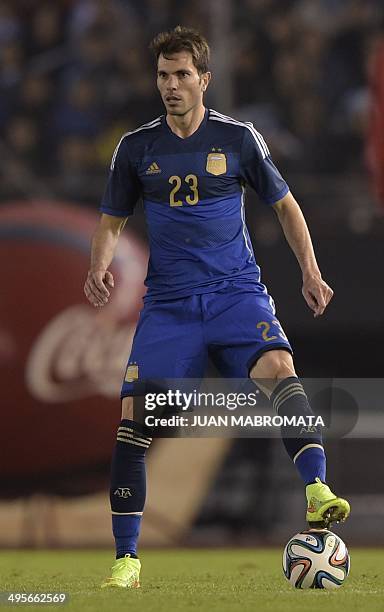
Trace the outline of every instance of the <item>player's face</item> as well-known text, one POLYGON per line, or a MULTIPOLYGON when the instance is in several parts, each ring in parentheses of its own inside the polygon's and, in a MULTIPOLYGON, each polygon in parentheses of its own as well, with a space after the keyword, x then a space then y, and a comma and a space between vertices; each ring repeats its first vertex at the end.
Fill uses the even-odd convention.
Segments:
POLYGON ((161 54, 158 60, 157 85, 168 114, 181 116, 186 114, 192 109, 202 104, 203 94, 207 87, 210 79, 210 72, 200 75, 193 63, 192 55, 188 51, 183 51, 169 56, 166 58, 161 54))

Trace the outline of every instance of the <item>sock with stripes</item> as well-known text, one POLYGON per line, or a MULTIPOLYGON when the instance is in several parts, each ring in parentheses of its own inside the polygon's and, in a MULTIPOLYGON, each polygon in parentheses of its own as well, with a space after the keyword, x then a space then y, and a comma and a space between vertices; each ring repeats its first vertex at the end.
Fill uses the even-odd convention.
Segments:
POLYGON ((145 502, 146 490, 145 453, 151 442, 151 438, 143 434, 143 428, 136 422, 124 419, 120 423, 117 434, 117 439, 112 459, 111 475, 110 501, 112 513, 112 526, 116 544, 116 559, 121 558, 128 554, 137 558, 137 541, 139 536, 141 520, 145 502))
MULTIPOLYGON (((290 425, 281 427, 282 440, 289 455, 295 464, 303 480, 306 485, 315 482, 316 476, 325 483, 326 475, 326 459, 323 446, 320 427, 295 427, 290 425)), ((278 383, 271 395, 271 401, 276 412, 281 416, 307 417, 313 414, 306 395, 300 381, 297 377, 288 377, 278 383)))

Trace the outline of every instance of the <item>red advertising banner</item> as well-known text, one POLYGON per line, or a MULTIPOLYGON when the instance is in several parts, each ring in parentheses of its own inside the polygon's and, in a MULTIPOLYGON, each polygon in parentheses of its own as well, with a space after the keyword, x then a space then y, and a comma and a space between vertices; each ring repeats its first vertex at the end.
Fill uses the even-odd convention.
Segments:
POLYGON ((2 425, 0 432, 2 497, 22 496, 37 491, 70 494, 97 490, 98 474, 108 471, 116 426, 120 420, 119 391, 145 289, 143 283, 147 262, 146 248, 127 227, 121 237, 111 269, 115 279, 113 298, 107 306, 97 311, 89 305, 83 293, 83 287, 89 263, 90 239, 97 222, 97 214, 72 205, 34 201, 25 203, 11 203, 0 208, 0 255, 2 266, 0 310, 0 372, 2 425))

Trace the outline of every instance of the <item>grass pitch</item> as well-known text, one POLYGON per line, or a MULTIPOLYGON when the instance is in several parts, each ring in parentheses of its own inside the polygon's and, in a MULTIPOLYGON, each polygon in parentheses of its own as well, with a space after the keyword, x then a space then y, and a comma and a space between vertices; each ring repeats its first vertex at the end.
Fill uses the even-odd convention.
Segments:
MULTIPOLYGON (((293 589, 285 579, 281 567, 281 551, 255 549, 211 550, 182 550, 142 551, 141 590, 100 590, 100 584, 114 560, 113 554, 99 551, 17 551, 0 553, 0 590, 19 592, 68 592, 70 601, 64 605, 24 604, 22 609, 51 608, 83 612, 111 612, 125 610, 141 612, 182 612, 196 609, 200 612, 254 612, 259 609, 265 612, 340 612, 344 610, 360 612, 382 612, 384 608, 384 551, 361 549, 352 551, 351 573, 345 585, 336 591, 301 591, 293 589)), ((4 609, 10 610, 20 606, 0 605, 0 612, 4 609)))

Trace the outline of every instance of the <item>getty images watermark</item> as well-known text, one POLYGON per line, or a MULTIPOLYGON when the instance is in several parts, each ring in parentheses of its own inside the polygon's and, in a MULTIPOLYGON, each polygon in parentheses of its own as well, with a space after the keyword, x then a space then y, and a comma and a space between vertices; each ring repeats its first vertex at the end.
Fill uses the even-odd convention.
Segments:
POLYGON ((384 413, 383 409, 384 379, 364 378, 303 378, 301 383, 310 407, 307 411, 304 405, 287 409, 279 402, 270 401, 264 392, 272 387, 271 380, 242 378, 230 379, 208 377, 203 379, 187 378, 138 380, 134 385, 134 394, 137 400, 134 404, 134 419, 144 427, 149 437, 183 437, 278 438, 284 428, 284 437, 295 437, 318 430, 324 439, 340 439, 345 438, 368 439, 384 438, 384 413))
POLYGON ((321 415, 310 414, 303 416, 256 414, 255 409, 259 404, 259 389, 249 393, 239 392, 205 392, 194 390, 190 392, 185 392, 178 389, 169 389, 165 392, 146 393, 144 407, 146 412, 144 423, 146 427, 187 428, 237 428, 241 427, 248 428, 297 428, 301 432, 315 432, 318 427, 324 427, 324 421, 321 415), (174 410, 176 414, 158 416, 152 412, 160 412, 166 407, 174 410), (232 414, 239 409, 252 409, 252 414, 232 414), (221 409, 221 414, 212 414, 212 408, 221 409), (223 409, 227 410, 231 414, 222 414, 223 409), (193 412, 193 414, 184 414, 187 412, 193 412))

